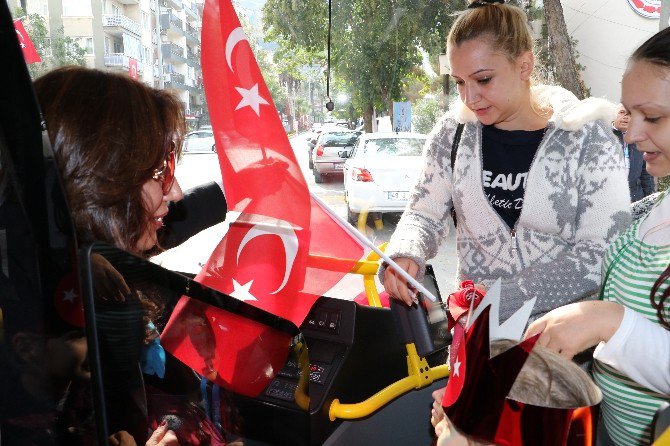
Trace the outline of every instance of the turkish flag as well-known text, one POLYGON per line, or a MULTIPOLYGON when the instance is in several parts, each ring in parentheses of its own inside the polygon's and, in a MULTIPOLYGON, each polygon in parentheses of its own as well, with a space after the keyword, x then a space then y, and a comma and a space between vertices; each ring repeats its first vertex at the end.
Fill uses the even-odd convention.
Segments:
POLYGON ((130 77, 136 80, 138 79, 138 67, 137 60, 130 58, 129 59, 129 73, 130 77))
POLYGON ((29 64, 39 62, 41 62, 41 59, 35 48, 33 43, 25 29, 22 22, 18 19, 14 21, 14 25, 17 35, 18 40, 24 56, 26 63, 29 64))
MULTIPOLYGON (((240 216, 216 248, 195 280, 300 325, 316 299, 333 287, 355 264, 365 252, 359 242, 312 198, 259 67, 230 0, 207 0, 203 14, 202 45, 203 80, 229 209, 240 212, 240 216), (323 258, 337 258, 338 262, 324 262, 323 258)), ((214 375, 217 383, 244 394, 252 394, 263 388, 280 368, 288 353, 287 336, 249 320, 237 320, 237 316, 217 308, 195 306, 184 297, 163 333, 161 341, 165 348, 197 371, 211 355, 198 353, 196 344, 203 345, 203 341, 192 342, 184 338, 188 330, 181 325, 194 317, 203 322, 208 346, 216 337, 216 350, 221 356, 214 375), (244 364, 249 353, 266 360, 265 373, 245 371, 246 375, 259 377, 252 389, 237 376, 235 364, 244 364), (218 322, 234 320, 245 327, 222 333, 212 321, 213 316, 218 322)))

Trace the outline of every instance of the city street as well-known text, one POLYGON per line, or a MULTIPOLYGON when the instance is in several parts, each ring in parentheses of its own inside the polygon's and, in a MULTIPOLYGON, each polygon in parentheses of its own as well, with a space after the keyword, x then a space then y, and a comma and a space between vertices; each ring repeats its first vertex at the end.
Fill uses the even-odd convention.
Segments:
MULTIPOLYGON (((198 272, 228 228, 228 223, 222 223, 198 234, 179 247, 168 251, 154 258, 155 262, 173 270, 192 273, 198 272)), ((308 169, 307 134, 303 133, 291 138, 292 146, 309 188, 340 216, 346 219, 346 207, 342 179, 334 177, 321 184, 315 184, 312 172, 308 169)), ((185 153, 176 170, 176 174, 183 191, 206 182, 220 180, 220 173, 217 156, 213 153, 185 153)), ((454 234, 452 230, 443 245, 437 258, 431 261, 438 277, 438 282, 443 293, 452 291, 456 269, 454 234)), ((374 222, 369 221, 365 231, 369 239, 376 245, 388 241, 394 231, 400 214, 388 214, 383 216, 383 229, 375 229, 374 222)), ((348 299, 355 297, 363 288, 362 277, 350 275, 342 280, 328 295, 348 299)), ((236 215, 230 212, 227 221, 233 220, 236 215)))

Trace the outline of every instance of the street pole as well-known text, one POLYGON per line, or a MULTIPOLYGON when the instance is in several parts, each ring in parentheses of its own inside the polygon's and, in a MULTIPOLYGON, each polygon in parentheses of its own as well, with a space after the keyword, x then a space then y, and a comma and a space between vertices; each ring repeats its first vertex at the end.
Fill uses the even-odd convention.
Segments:
POLYGON ((659 31, 663 30, 669 26, 670 14, 670 0, 661 0, 661 8, 659 24, 659 31))
POLYGON ((161 34, 160 15, 161 13, 160 8, 160 4, 159 0, 152 0, 154 1, 156 17, 156 22, 157 44, 158 48, 157 55, 157 60, 159 71, 159 88, 162 89, 164 88, 163 59, 162 56, 162 39, 161 34))

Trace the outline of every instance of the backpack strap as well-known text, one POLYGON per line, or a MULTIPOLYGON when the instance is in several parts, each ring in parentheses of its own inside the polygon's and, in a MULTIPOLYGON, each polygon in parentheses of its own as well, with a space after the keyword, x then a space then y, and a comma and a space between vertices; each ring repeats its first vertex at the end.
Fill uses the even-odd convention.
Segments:
MULTIPOLYGON (((461 137, 464 127, 464 123, 458 123, 452 144, 451 157, 452 181, 453 184, 453 175, 456 157, 461 137)), ((451 214, 453 222, 455 227, 457 226, 457 219, 455 210, 453 206, 453 197, 452 199, 452 205, 451 214)))

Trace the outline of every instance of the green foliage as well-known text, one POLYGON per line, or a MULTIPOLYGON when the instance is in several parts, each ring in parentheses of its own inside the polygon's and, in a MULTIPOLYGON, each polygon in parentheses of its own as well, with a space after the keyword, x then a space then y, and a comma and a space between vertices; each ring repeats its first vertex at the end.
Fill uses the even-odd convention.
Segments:
POLYGON ((439 101, 433 96, 429 95, 417 102, 412 109, 412 125, 415 132, 426 134, 430 132, 439 118, 444 112, 440 105, 439 101))
MULTIPOLYGON (((454 19, 451 13, 464 7, 464 0, 450 2, 421 0, 344 0, 332 2, 331 69, 331 79, 344 85, 358 114, 374 108, 380 111, 388 111, 393 101, 416 98, 419 93, 427 91, 430 81, 423 75, 417 74, 417 69, 422 63, 421 47, 431 55, 431 62, 437 70, 437 55, 444 51, 444 42, 450 25, 454 19)), ((320 62, 325 71, 326 59, 328 16, 328 2, 324 0, 268 0, 264 7, 264 27, 267 39, 279 42, 281 54, 277 56, 284 63, 284 56, 296 56, 303 50, 311 63, 320 62)))
MULTIPOLYGON (((544 20, 544 13, 543 8, 532 5, 527 12, 530 20, 543 20, 541 38, 535 42, 536 66, 536 74, 540 81, 553 85, 557 84, 555 75, 556 63, 566 63, 563 61, 557 61, 555 57, 549 52, 549 38, 546 23, 544 20)), ((568 36, 570 43, 570 50, 573 56, 577 71, 584 71, 585 67, 577 62, 579 55, 577 48, 578 41, 570 36, 568 36)), ((580 77, 581 90, 585 93, 586 97, 590 97, 590 89, 588 89, 580 77)))
POLYGON ((18 17, 23 17, 22 22, 42 61, 37 63, 29 64, 28 67, 31 78, 36 78, 55 68, 68 65, 85 65, 85 50, 79 46, 73 38, 64 35, 63 28, 58 29, 50 35, 44 18, 37 14, 30 14, 26 16, 23 9, 17 8, 14 14, 18 17))
POLYGON ((657 188, 658 192, 667 190, 670 186, 670 176, 666 176, 658 179, 658 183, 657 188))

